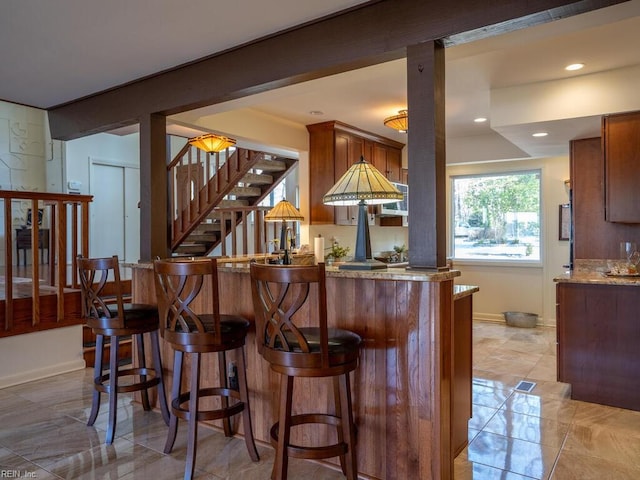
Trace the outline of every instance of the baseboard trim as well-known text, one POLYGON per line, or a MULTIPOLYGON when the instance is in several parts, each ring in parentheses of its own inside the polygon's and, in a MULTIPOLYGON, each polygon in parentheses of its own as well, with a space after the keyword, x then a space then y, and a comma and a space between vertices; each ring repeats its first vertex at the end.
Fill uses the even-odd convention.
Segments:
MULTIPOLYGON (((502 313, 498 314, 487 313, 479 312, 473 312, 473 320, 505 324, 506 326, 506 322, 502 313)), ((545 319, 538 317, 536 326, 541 327, 556 327, 556 318, 549 319, 545 319)))
POLYGON ((82 359, 62 363, 28 371, 23 371, 15 375, 11 375, 0 378, 0 388, 4 388, 42 379, 61 374, 86 368, 85 361, 82 359))

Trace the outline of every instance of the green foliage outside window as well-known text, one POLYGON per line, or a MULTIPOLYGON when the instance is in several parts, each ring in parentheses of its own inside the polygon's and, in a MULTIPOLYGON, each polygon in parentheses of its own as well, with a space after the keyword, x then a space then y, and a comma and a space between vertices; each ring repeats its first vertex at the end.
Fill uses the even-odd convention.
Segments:
POLYGON ((497 260, 540 260, 540 170, 486 175, 453 177, 452 181, 454 258, 497 260))

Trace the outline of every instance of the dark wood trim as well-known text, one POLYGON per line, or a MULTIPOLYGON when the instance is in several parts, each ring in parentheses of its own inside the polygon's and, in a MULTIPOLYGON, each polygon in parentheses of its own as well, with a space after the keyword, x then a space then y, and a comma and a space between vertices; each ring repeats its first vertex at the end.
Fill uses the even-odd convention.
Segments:
POLYGON ((411 219, 409 223, 409 249, 410 253, 409 268, 432 269, 446 269, 446 235, 445 180, 446 176, 445 131, 445 75, 444 48, 441 42, 426 42, 408 48, 407 69, 409 121, 408 141, 409 201, 411 212, 411 219))
MULTIPOLYGON (((136 123, 145 115, 151 113, 174 114, 333 74, 404 57, 407 46, 435 40, 516 19, 513 23, 518 29, 543 20, 536 13, 545 12, 547 21, 615 4, 623 0, 585 0, 578 2, 563 0, 542 0, 523 2, 508 0, 485 2, 462 0, 455 2, 400 0, 372 1, 341 14, 283 32, 104 92, 49 109, 49 120, 52 138, 67 140, 136 123)), ((486 35, 498 33, 495 29, 486 29, 486 35)), ((479 38, 477 32, 472 39, 479 38)))
POLYGON ((166 118, 159 114, 153 114, 144 117, 140 123, 140 250, 140 260, 150 260, 156 257, 164 258, 170 256, 170 241, 169 237, 170 227, 167 209, 168 201, 168 182, 167 165, 169 161, 167 154, 166 118))

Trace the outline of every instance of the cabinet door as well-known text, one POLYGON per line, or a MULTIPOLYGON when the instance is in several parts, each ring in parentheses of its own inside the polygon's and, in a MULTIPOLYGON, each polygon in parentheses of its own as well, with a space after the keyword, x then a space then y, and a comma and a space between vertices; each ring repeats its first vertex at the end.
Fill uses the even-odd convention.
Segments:
MULTIPOLYGON (((335 154, 334 158, 335 172, 335 177, 334 182, 337 182, 340 178, 351 166, 351 165, 359 160, 364 151, 364 140, 344 132, 336 132, 335 143, 335 154)), ((338 225, 356 225, 358 212, 357 207, 350 207, 345 206, 341 207, 334 207, 334 223, 338 225)))
POLYGON ((391 147, 387 147, 387 178, 391 181, 403 183, 408 183, 402 180, 402 159, 401 150, 391 147))
POLYGON ((603 117, 603 140, 605 160, 605 191, 606 195, 605 214, 605 219, 610 222, 631 223, 640 223, 640 111, 622 114, 611 115, 603 117))
POLYGON ((385 146, 379 144, 375 144, 372 149, 373 151, 372 155, 371 162, 375 168, 379 171, 387 178, 387 150, 385 146))

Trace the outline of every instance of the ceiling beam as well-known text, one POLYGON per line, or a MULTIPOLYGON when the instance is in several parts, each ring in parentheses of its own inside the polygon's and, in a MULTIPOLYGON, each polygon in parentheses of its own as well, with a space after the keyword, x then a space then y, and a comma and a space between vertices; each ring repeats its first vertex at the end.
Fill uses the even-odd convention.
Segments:
POLYGON ((488 2, 476 0, 460 0, 456 2, 403 0, 384 0, 370 2, 341 14, 303 25, 215 55, 84 98, 48 109, 52 139, 68 140, 133 124, 151 114, 170 115, 317 78, 399 58, 406 56, 406 46, 447 38, 452 42, 468 41, 461 34, 473 31, 474 39, 499 33, 500 29, 484 28, 496 25, 523 28, 529 22, 538 23, 615 4, 623 0, 586 0, 575 2, 564 0, 537 0, 533 1, 507 0, 488 2))

